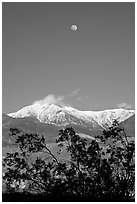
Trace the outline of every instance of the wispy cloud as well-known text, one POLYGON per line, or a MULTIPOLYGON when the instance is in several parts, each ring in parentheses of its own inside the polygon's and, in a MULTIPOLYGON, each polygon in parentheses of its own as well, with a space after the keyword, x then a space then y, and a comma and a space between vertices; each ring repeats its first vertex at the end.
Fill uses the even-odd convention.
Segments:
POLYGON ((117 108, 121 108, 128 109, 132 108, 132 105, 128 104, 124 102, 117 104, 117 108))
POLYGON ((64 96, 56 96, 52 94, 49 95, 40 100, 34 101, 33 104, 41 105, 45 104, 49 105, 50 104, 57 104, 64 105, 65 104, 64 101, 64 96))
POLYGON ((72 92, 72 93, 60 96, 56 96, 52 94, 50 94, 42 99, 34 101, 32 104, 42 105, 47 104, 47 105, 52 104, 63 105, 61 106, 70 105, 66 102, 66 98, 72 97, 76 96, 79 91, 79 89, 77 89, 72 92))
POLYGON ((78 89, 75 90, 70 94, 65 95, 68 97, 73 97, 77 95, 80 90, 78 89))

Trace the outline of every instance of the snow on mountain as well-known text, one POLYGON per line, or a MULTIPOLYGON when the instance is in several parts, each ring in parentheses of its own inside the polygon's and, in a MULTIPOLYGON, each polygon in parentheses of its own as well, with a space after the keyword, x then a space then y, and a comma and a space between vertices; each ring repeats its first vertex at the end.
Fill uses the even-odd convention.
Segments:
POLYGON ((115 119, 119 122, 123 122, 124 121, 130 117, 135 114, 135 110, 128 110, 124 109, 120 108, 122 109, 112 109, 101 111, 86 111, 86 113, 87 115, 92 117, 100 126, 105 127, 112 124, 112 123, 115 119))
POLYGON ((38 117, 40 112, 42 111, 42 107, 38 105, 29 105, 31 106, 27 106, 23 108, 16 112, 7 114, 8 115, 14 118, 18 118, 29 117, 38 117))
POLYGON ((81 111, 69 106, 62 106, 54 104, 41 104, 43 105, 37 104, 32 104, 34 105, 27 106, 16 112, 7 114, 7 115, 12 117, 14 118, 33 117, 37 118, 40 122, 51 124, 55 124, 55 125, 59 126, 71 124, 76 124, 81 125, 94 127, 98 126, 105 127, 106 125, 110 125, 113 121, 115 119, 116 119, 120 122, 124 121, 136 113, 135 112, 134 110, 116 109, 107 110, 101 111, 81 111))

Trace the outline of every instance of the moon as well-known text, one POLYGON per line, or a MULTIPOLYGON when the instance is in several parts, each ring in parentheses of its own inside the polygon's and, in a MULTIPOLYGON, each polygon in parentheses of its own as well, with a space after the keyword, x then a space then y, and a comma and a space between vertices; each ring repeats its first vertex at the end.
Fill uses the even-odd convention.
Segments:
POLYGON ((78 29, 77 24, 76 26, 75 24, 71 26, 71 29, 72 31, 76 31, 78 29))

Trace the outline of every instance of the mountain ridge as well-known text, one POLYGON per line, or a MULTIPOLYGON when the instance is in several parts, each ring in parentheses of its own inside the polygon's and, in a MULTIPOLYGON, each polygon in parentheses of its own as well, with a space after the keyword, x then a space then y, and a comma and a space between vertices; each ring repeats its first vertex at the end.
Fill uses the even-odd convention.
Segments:
POLYGON ((129 118, 136 113, 135 112, 134 110, 118 109, 111 109, 99 111, 82 111, 77 109, 70 106, 61 106, 54 104, 41 104, 43 105, 38 104, 34 104, 29 106, 24 107, 16 112, 7 114, 9 116, 14 118, 18 118, 31 117, 36 118, 41 122, 49 124, 53 124, 59 126, 65 125, 63 126, 65 126, 71 123, 76 124, 87 126, 92 126, 92 128, 97 127, 95 126, 100 126, 104 128, 108 125, 111 125, 114 119, 119 120, 117 121, 121 122, 129 118))
MULTIPOLYGON (((11 146, 14 142, 15 138, 9 137, 9 132, 10 128, 17 128, 22 130, 26 132, 31 132, 39 134, 39 135, 44 134, 46 139, 46 143, 55 143, 59 130, 68 127, 73 127, 76 132, 81 135, 87 139, 92 138, 97 135, 100 135, 104 129, 111 124, 113 120, 119 118, 121 123, 124 127, 127 133, 130 137, 134 138, 135 132, 135 110, 116 109, 112 109, 101 111, 86 111, 86 113, 78 110, 72 107, 58 107, 52 105, 42 109, 43 111, 41 116, 42 122, 38 119, 34 113, 34 109, 31 113, 31 107, 25 112, 30 114, 24 114, 18 116, 22 110, 22 109, 14 113, 6 115, 7 114, 2 114, 2 128, 3 142, 3 146, 11 146), (64 118, 66 119, 65 123, 63 122, 64 118), (47 117, 49 113, 49 118, 47 117)), ((40 109, 37 109, 37 114, 40 109)))

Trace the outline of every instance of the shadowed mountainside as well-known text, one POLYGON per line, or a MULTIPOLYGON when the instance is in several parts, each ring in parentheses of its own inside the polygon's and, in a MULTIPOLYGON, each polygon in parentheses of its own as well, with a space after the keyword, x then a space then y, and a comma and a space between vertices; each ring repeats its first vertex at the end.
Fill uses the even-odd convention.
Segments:
POLYGON ((11 146, 14 141, 14 139, 10 137, 9 136, 9 129, 12 128, 17 128, 22 130, 26 132, 31 132, 35 133, 42 134, 45 136, 47 144, 48 143, 55 143, 59 130, 66 127, 73 127, 77 133, 81 133, 91 136, 89 135, 94 136, 101 133, 102 132, 102 128, 100 126, 94 127, 96 128, 87 127, 80 125, 71 124, 64 126, 56 126, 52 124, 48 124, 39 122, 36 118, 27 117, 25 118, 12 118, 5 114, 2 115, 2 120, 3 128, 2 126, 3 142, 3 146, 11 146))

